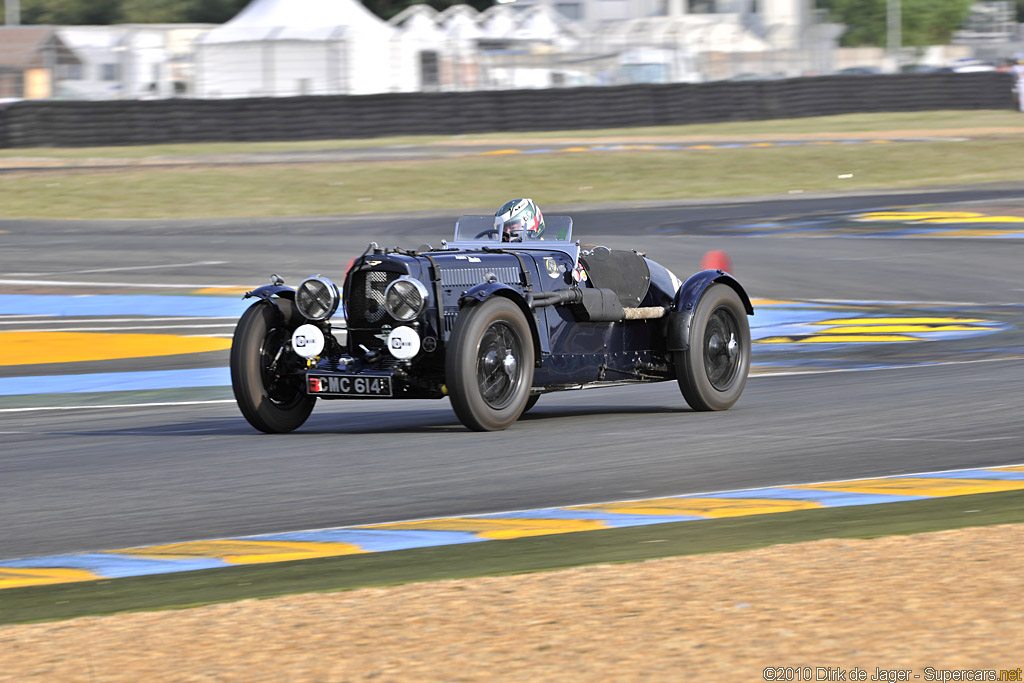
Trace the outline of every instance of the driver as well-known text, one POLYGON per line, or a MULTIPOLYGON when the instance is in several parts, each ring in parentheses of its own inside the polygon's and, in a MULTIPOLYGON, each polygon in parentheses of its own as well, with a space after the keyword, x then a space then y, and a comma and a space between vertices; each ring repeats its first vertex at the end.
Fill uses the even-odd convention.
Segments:
POLYGON ((500 231, 502 242, 518 242, 541 239, 545 228, 544 218, 539 208, 531 198, 520 198, 508 201, 496 211, 494 221, 495 229, 500 231))

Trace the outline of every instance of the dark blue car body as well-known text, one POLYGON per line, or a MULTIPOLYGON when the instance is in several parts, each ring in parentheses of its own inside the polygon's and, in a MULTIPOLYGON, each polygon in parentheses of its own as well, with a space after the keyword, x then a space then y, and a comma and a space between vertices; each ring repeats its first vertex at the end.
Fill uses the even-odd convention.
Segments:
POLYGON ((437 249, 404 250, 373 245, 350 266, 341 288, 344 322, 322 312, 330 308, 331 284, 322 277, 297 291, 277 283, 246 294, 260 298, 266 325, 243 334, 264 334, 263 342, 242 339, 241 322, 232 355, 233 385, 244 415, 262 431, 289 431, 302 423, 316 399, 442 398, 450 395, 458 417, 473 430, 506 429, 544 393, 634 383, 678 380, 686 400, 697 410, 725 409, 737 400, 749 367, 749 330, 745 316, 753 313, 749 298, 735 277, 721 270, 703 270, 682 281, 666 268, 639 252, 581 245, 572 240, 572 220, 551 216, 543 239, 520 242, 498 242, 491 217, 462 217, 453 240, 437 249), (304 335, 294 332, 304 325, 315 325, 323 334, 323 350, 314 357, 301 357, 304 335), (292 420, 264 419, 268 402, 272 409, 296 414, 292 420), (713 311, 698 310, 709 290, 715 292, 713 311), (684 385, 704 382, 705 397, 684 385), (282 340, 289 329, 294 334, 290 344, 282 340))

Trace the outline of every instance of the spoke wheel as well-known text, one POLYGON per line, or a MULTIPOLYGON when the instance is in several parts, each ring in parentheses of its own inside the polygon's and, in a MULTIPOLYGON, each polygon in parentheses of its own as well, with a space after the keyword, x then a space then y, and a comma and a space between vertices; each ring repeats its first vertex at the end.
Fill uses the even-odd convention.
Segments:
POLYGON ((706 325, 703 342, 704 366, 708 381, 717 391, 727 391, 737 377, 737 370, 741 357, 738 340, 739 326, 733 314, 723 305, 713 311, 706 325))
POLYGON ((711 285, 702 295, 695 310, 691 328, 689 349, 674 353, 678 384, 687 403, 696 411, 726 410, 736 402, 743 390, 749 372, 750 352, 750 334, 745 309, 737 293, 728 285, 717 283, 711 285))
POLYGON ((288 366, 297 362, 290 349, 291 332, 304 320, 290 300, 278 299, 275 305, 261 300, 245 311, 236 328, 231 349, 231 370, 232 386, 236 401, 244 417, 256 429, 269 433, 282 433, 292 431, 305 423, 317 399, 305 393, 301 375, 290 371, 298 368, 288 366))
POLYGON ((534 354, 531 331, 524 315, 516 304, 502 297, 494 297, 480 304, 473 305, 461 312, 448 344, 446 355, 446 380, 453 408, 461 422, 469 428, 478 431, 492 431, 505 429, 517 420, 524 410, 529 399, 533 374, 534 354))

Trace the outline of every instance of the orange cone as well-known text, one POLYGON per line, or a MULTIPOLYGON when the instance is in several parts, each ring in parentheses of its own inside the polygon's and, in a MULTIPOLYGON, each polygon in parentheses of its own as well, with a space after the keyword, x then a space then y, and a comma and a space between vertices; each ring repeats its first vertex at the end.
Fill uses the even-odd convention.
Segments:
POLYGON ((701 270, 712 269, 717 269, 732 273, 732 265, 731 260, 726 251, 716 250, 706 252, 702 259, 701 266, 701 270))

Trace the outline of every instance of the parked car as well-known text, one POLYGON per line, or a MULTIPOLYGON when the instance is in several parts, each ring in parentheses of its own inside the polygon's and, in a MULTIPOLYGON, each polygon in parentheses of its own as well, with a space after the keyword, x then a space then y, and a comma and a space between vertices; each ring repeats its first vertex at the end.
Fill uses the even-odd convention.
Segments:
POLYGON ((571 217, 548 217, 542 235, 530 234, 520 242, 505 242, 493 216, 464 216, 457 221, 453 241, 411 250, 370 245, 348 270, 341 290, 324 275, 312 275, 293 289, 279 278, 244 295, 257 300, 239 319, 231 349, 232 386, 241 412, 253 427, 264 432, 289 432, 303 425, 318 399, 449 398, 459 420, 470 429, 484 431, 507 429, 546 392, 676 380, 686 402, 696 411, 726 410, 739 399, 748 375, 751 346, 747 316, 753 314, 750 298, 735 277, 721 270, 701 270, 682 282, 667 268, 639 252, 573 242, 571 217), (339 310, 345 316, 346 339, 339 341, 339 310))

